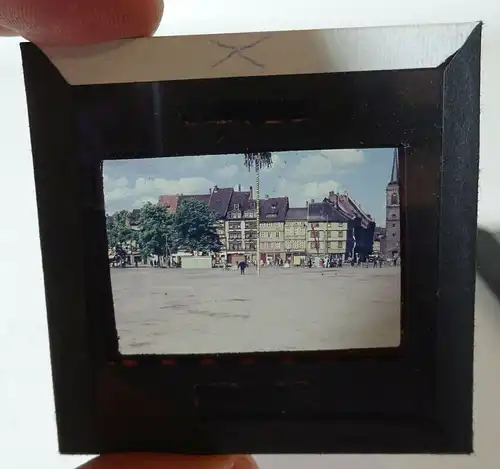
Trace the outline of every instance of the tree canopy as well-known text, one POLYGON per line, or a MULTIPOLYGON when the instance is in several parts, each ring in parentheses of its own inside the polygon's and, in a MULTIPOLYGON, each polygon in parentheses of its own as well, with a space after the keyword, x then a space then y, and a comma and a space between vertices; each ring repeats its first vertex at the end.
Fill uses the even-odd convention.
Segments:
POLYGON ((147 201, 140 210, 139 221, 138 240, 141 253, 144 257, 153 255, 164 256, 171 253, 174 246, 172 246, 173 220, 173 216, 168 210, 168 206, 157 204, 153 204, 147 201), (169 253, 167 253, 167 245, 168 243, 169 253))
POLYGON ((174 216, 173 225, 173 232, 176 246, 179 250, 207 252, 211 252, 220 250, 220 242, 219 237, 216 231, 217 214, 211 210, 206 203, 192 198, 184 198, 178 206, 174 216))
POLYGON ((249 152, 244 154, 244 165, 249 169, 247 170, 255 169, 259 170, 263 168, 268 168, 272 166, 272 152, 249 152))
POLYGON ((106 219, 106 224, 108 239, 108 246, 115 249, 116 254, 124 253, 127 246, 138 245, 143 257, 156 256, 162 257, 183 250, 191 252, 196 251, 205 253, 219 251, 221 247, 219 237, 216 230, 217 215, 204 202, 191 198, 186 198, 178 206, 175 214, 170 213, 167 206, 148 202, 143 205, 138 214, 123 210, 106 219), (131 220, 137 223, 137 230, 130 227, 131 220))
POLYGON ((111 217, 106 217, 106 226, 108 242, 108 246, 111 248, 121 247, 132 239, 132 230, 128 224, 128 213, 125 209, 121 211, 116 213, 111 217))

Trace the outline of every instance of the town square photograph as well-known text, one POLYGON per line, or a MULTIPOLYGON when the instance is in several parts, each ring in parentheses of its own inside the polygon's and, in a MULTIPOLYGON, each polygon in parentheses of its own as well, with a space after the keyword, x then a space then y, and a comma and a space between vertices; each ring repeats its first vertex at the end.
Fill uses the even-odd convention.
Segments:
POLYGON ((400 213, 400 185, 398 151, 394 149, 348 149, 253 153, 103 161, 103 175, 109 264, 120 352, 124 354, 186 354, 273 351, 325 350, 398 346, 400 341, 401 278, 400 213))

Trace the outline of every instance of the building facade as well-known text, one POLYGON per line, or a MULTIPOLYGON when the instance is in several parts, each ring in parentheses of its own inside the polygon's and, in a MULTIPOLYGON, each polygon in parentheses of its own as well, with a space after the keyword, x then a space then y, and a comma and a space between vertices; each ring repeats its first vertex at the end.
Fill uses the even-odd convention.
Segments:
POLYGON ((385 244, 386 256, 392 258, 400 255, 401 220, 400 217, 400 191, 399 168, 399 159, 398 150, 395 148, 394 153, 392 171, 390 176, 390 180, 386 188, 386 223, 385 244))
POLYGON ((301 258, 305 257, 307 252, 307 210, 306 206, 301 208, 289 208, 286 215, 285 220, 284 236, 285 242, 285 251, 287 259, 299 266, 301 258))
POLYGON ((225 246, 227 255, 227 262, 231 264, 236 264, 243 260, 248 262, 255 263, 256 241, 257 226, 256 221, 256 209, 251 186, 249 191, 241 191, 241 185, 237 191, 233 191, 230 199, 225 221, 227 242, 225 246))
POLYGON ((260 249, 261 255, 260 261, 267 263, 276 263, 286 259, 285 250, 285 223, 289 205, 288 197, 282 197, 270 198, 266 196, 265 199, 260 201, 260 249))
POLYGON ((349 195, 347 191, 343 193, 336 193, 332 191, 324 201, 330 204, 342 215, 346 218, 347 222, 346 255, 347 258, 352 257, 363 262, 372 254, 373 250, 375 223, 370 215, 363 210, 360 204, 349 195))
MULTIPOLYGON (((218 216, 216 228, 223 248, 215 257, 234 265, 242 260, 250 262, 278 263, 287 260, 295 262, 295 258, 336 256, 345 258, 354 257, 363 261, 374 251, 374 241, 377 253, 384 250, 386 235, 375 238, 375 222, 347 192, 342 194, 330 192, 328 197, 319 202, 311 201, 303 208, 290 208, 288 197, 265 197, 260 202, 260 223, 257 227, 256 204, 251 186, 248 191, 242 191, 240 186, 236 189, 215 187, 204 194, 165 196, 160 196, 159 203, 168 205, 170 212, 174 212, 184 198, 194 198, 207 204, 218 216), (257 237, 260 230, 260 259, 256 259, 257 237)), ((399 228, 399 196, 397 188, 397 178, 392 177, 387 189, 387 214, 395 228, 399 228)), ((397 158, 392 172, 397 174, 397 158)), ((399 239, 392 232, 387 235, 399 239)))
POLYGON ((307 204, 307 220, 306 253, 311 256, 317 256, 324 257, 332 255, 345 258, 347 246, 348 219, 331 205, 329 202, 316 202, 313 200, 307 204))

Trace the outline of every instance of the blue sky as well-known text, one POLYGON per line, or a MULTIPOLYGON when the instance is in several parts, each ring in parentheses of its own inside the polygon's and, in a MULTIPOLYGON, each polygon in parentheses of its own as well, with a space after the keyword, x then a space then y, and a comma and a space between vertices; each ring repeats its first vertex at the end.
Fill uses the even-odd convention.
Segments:
MULTIPOLYGON (((385 226, 385 189, 390 177, 394 149, 366 149, 362 150, 325 150, 293 152, 273 152, 273 166, 261 172, 261 197, 288 196, 292 207, 305 206, 305 201, 311 199, 322 200, 331 190, 346 191, 369 213, 373 216, 378 226, 385 226)), ((138 208, 146 201, 157 202, 159 195, 181 193, 185 194, 206 193, 215 185, 222 187, 237 187, 241 183, 242 190, 255 185, 255 173, 247 170, 243 164, 244 156, 239 155, 215 155, 109 161, 104 161, 104 188, 107 213, 113 213, 117 210, 138 208)))

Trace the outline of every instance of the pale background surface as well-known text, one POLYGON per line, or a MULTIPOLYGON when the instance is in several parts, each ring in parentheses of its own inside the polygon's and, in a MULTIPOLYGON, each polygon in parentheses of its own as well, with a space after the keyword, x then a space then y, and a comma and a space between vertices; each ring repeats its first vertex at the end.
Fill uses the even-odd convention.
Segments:
MULTIPOLYGON (((0 233, 1 258, 0 267, 1 318, 0 339, 0 447, 3 460, 0 466, 8 468, 59 468, 70 469, 89 458, 58 456, 57 451, 46 328, 43 286, 30 148, 20 57, 16 39, 0 40, 0 211, 2 218, 0 233)), ((498 209, 500 164, 497 154, 497 114, 500 107, 500 92, 496 89, 500 81, 500 62, 497 57, 500 46, 500 10, 493 0, 422 0, 412 3, 395 0, 335 2, 331 0, 254 0, 250 2, 221 0, 167 0, 166 15, 158 34, 195 34, 268 30, 307 29, 385 25, 464 22, 484 20, 482 95, 480 221, 483 225, 500 227, 500 213, 498 209)), ((378 469, 409 468, 492 469, 498 467, 497 449, 500 432, 500 407, 497 402, 500 394, 500 373, 497 361, 500 356, 500 310, 490 295, 481 284, 478 288, 477 322, 475 420, 476 424, 476 455, 471 457, 404 456, 262 456, 257 458, 263 469, 342 468, 378 469)))

